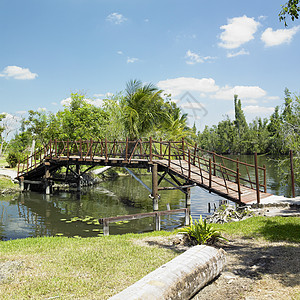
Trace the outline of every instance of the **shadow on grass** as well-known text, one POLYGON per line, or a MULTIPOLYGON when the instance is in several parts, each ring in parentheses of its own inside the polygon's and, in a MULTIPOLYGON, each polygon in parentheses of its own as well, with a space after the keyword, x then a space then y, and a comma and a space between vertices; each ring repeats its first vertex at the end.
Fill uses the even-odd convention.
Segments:
POLYGON ((261 235, 266 239, 270 241, 278 241, 282 240, 292 242, 296 242, 300 243, 300 225, 291 223, 279 224, 275 221, 271 220, 267 220, 264 225, 257 232, 261 235))

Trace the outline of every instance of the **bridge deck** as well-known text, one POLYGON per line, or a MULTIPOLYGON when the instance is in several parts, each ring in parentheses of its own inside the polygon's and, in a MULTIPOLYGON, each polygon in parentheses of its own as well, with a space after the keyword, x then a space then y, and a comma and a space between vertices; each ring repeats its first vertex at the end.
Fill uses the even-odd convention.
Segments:
POLYGON ((39 150, 18 166, 18 179, 23 178, 28 181, 33 180, 42 180, 46 178, 46 168, 50 173, 62 167, 71 165, 110 166, 136 168, 150 168, 157 163, 159 172, 167 172, 183 179, 190 184, 195 184, 201 187, 228 199, 238 203, 246 203, 265 198, 272 195, 266 192, 266 171, 265 167, 257 167, 257 160, 254 165, 247 164, 243 162, 222 156, 200 149, 185 142, 156 142, 151 140, 143 143, 141 140, 136 141, 130 146, 128 140, 125 142, 90 141, 60 142, 51 143, 39 150), (249 177, 242 178, 239 170, 243 167, 249 177), (229 162, 237 166, 235 170, 231 168, 224 162, 229 162), (258 178, 259 171, 264 173, 262 180, 258 178), (250 172, 253 176, 254 170, 256 178, 251 180, 250 172))

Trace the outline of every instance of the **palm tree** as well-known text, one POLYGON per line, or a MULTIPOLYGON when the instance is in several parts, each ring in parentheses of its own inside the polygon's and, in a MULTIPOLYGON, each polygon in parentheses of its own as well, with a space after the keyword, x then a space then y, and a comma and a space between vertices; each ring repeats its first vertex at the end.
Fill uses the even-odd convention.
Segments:
POLYGON ((122 100, 121 106, 123 110, 124 116, 124 124, 129 140, 133 141, 146 136, 152 129, 166 119, 167 114, 164 108, 164 101, 161 96, 162 91, 157 88, 153 83, 145 84, 138 80, 132 80, 127 83, 125 92, 126 92, 125 96, 122 100))

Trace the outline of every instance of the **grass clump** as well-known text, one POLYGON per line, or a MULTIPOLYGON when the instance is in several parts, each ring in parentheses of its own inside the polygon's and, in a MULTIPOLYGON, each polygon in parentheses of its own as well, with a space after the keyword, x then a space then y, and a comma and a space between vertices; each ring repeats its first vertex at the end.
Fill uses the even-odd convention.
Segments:
POLYGON ((212 244, 217 241, 221 239, 226 240, 221 234, 220 230, 215 229, 213 225, 208 223, 205 219, 203 220, 201 214, 200 217, 198 221, 197 220, 193 220, 192 216, 190 216, 190 225, 185 227, 178 232, 183 233, 184 233, 188 235, 190 239, 196 241, 198 245, 203 244, 212 244))

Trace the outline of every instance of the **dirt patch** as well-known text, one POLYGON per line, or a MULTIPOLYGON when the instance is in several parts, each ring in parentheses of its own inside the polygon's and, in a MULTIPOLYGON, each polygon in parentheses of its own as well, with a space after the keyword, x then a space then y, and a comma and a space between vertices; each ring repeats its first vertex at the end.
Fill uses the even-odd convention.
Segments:
MULTIPOLYGON (((261 299, 300 299, 300 249, 299 244, 284 242, 267 242, 263 240, 244 239, 227 237, 229 242, 215 246, 223 248, 226 252, 226 258, 227 262, 226 267, 219 277, 201 290, 198 294, 194 296, 194 300, 210 299, 227 300, 244 299, 248 300, 261 299)), ((135 241, 135 243, 146 246, 155 246, 168 248, 180 253, 188 249, 190 247, 182 244, 178 236, 172 236, 168 237, 153 237, 135 241)))
POLYGON ((0 284, 4 282, 6 280, 10 278, 20 269, 23 264, 23 262, 21 261, 7 261, 3 262, 0 262, 0 284))

